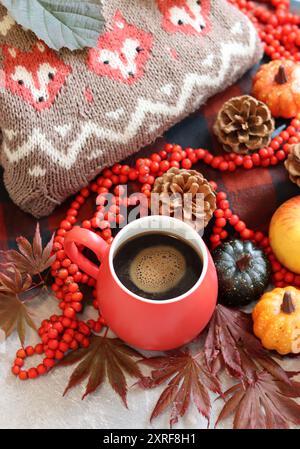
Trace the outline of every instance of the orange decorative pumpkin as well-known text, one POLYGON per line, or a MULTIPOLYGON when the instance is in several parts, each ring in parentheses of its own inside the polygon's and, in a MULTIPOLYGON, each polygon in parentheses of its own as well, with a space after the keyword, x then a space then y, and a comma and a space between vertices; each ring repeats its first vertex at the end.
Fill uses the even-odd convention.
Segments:
POLYGON ((300 111, 300 64, 289 60, 276 60, 266 64, 262 65, 256 74, 253 81, 253 95, 259 100, 267 104, 273 116, 276 117, 291 118, 296 116, 300 111))
POLYGON ((261 340, 262 344, 266 349, 275 350, 280 354, 284 355, 290 353, 300 353, 300 290, 290 286, 285 288, 278 288, 264 294, 254 308, 252 314, 254 325, 254 334, 261 340))

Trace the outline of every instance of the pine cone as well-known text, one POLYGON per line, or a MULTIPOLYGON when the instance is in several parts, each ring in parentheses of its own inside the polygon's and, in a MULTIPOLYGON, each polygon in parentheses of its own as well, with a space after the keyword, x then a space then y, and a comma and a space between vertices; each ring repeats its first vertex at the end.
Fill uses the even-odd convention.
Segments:
POLYGON ((225 103, 219 112, 213 130, 225 151, 246 154, 252 152, 268 145, 271 139, 271 136, 274 130, 274 121, 272 118, 271 113, 267 105, 248 95, 233 98, 225 103))
POLYGON ((290 153, 286 161, 285 162, 285 166, 289 173, 289 176, 292 182, 296 184, 300 187, 300 144, 295 144, 290 146, 290 153))
POLYGON ((202 174, 194 170, 188 170, 176 168, 171 168, 162 176, 156 179, 152 192, 160 194, 159 214, 164 214, 164 207, 169 207, 169 216, 183 217, 184 221, 191 225, 198 232, 204 228, 212 217, 216 207, 216 196, 209 182, 204 178, 202 174), (196 194, 204 194, 203 203, 197 199, 196 194), (184 194, 191 193, 192 195, 190 204, 190 198, 186 196, 186 202, 184 199, 184 194))

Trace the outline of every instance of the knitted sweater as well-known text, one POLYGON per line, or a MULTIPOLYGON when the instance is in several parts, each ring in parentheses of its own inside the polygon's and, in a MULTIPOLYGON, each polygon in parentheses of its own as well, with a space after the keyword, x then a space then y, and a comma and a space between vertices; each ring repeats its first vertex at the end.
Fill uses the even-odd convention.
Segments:
POLYGON ((211 96, 234 82, 261 57, 261 48, 255 29, 246 17, 224 0, 103 0, 106 27, 95 48, 72 52, 65 49, 59 52, 52 51, 30 31, 25 31, 8 16, 4 7, 0 6, 0 65, 2 69, 0 96, 0 127, 2 131, 0 158, 4 171, 4 181, 11 198, 24 210, 38 217, 51 213, 54 208, 85 185, 105 167, 121 160, 152 141, 175 123, 195 110, 211 96))

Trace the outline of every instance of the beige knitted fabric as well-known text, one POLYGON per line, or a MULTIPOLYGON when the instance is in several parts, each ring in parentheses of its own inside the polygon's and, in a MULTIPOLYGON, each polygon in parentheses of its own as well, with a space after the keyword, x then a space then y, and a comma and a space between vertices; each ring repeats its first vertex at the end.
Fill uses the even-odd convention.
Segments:
POLYGON ((152 141, 175 123, 196 109, 211 96, 234 82, 261 57, 261 49, 256 32, 251 23, 240 12, 223 0, 108 0, 103 2, 106 28, 94 49, 72 52, 66 50, 56 53, 37 40, 32 32, 24 30, 10 19, 4 8, 0 6, 0 63, 2 70, 0 97, 0 127, 2 131, 1 163, 4 169, 4 181, 11 198, 23 209, 38 217, 48 214, 70 195, 76 192, 105 167, 121 160, 152 141))

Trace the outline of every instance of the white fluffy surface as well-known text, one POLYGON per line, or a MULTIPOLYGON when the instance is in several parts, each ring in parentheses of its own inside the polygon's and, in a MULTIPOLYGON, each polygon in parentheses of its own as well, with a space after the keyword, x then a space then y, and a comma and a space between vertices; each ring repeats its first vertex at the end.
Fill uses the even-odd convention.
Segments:
MULTIPOLYGON (((126 410, 118 396, 113 392, 108 384, 89 396, 84 401, 80 400, 84 390, 84 385, 74 388, 64 397, 61 397, 70 375, 74 367, 63 367, 37 379, 24 382, 17 379, 10 372, 15 353, 19 346, 17 335, 13 334, 6 342, 0 344, 0 407, 1 411, 0 428, 34 428, 80 428, 84 429, 143 428, 168 428, 168 415, 166 414, 154 420, 152 425, 149 421, 152 409, 164 387, 146 391, 132 387, 128 394, 128 402, 129 410, 126 410)), ((43 297, 33 301, 32 307, 36 312, 36 323, 53 313, 57 313, 56 301, 52 298, 43 297)), ((191 406, 187 414, 174 428, 207 428, 207 421, 191 406)), ((216 418, 222 406, 222 400, 213 403, 213 409, 210 427, 213 427, 216 418)), ((299 370, 299 359, 288 360, 288 369, 293 370, 299 370)), ((31 333, 27 343, 38 342, 38 337, 31 333)), ((33 358, 27 360, 27 367, 31 361, 36 366, 38 355, 33 358)), ((231 421, 229 420, 222 427, 231 427, 231 421)), ((132 385, 135 380, 128 378, 128 384, 132 385)), ((212 400, 216 399, 216 395, 212 395, 212 400)), ((87 314, 93 313, 91 309, 87 314)))

